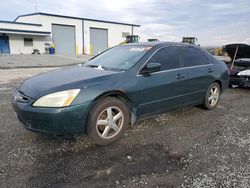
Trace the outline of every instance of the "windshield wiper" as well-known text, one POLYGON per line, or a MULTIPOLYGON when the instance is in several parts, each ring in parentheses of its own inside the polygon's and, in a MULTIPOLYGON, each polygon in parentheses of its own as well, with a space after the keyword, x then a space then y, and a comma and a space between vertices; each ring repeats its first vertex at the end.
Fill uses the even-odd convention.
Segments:
POLYGON ((87 67, 93 68, 97 68, 99 66, 97 65, 87 65, 87 67))
POLYGON ((103 70, 108 70, 108 69, 100 65, 87 65, 87 67, 95 68, 103 70))
POLYGON ((100 66, 102 65, 97 65, 89 64, 91 65, 87 65, 87 67, 94 68, 102 70, 110 71, 121 72, 126 71, 123 69, 115 68, 100 66))

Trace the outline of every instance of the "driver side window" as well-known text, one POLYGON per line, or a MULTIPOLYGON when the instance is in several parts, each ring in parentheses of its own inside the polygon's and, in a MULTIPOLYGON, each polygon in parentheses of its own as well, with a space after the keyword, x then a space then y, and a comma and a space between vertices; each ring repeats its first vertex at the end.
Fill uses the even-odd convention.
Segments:
POLYGON ((171 46, 169 47, 165 47, 159 50, 149 59, 148 63, 160 63, 161 65, 161 71, 167 70, 176 69, 181 67, 180 62, 180 58, 181 58, 179 50, 180 49, 176 46, 171 46))

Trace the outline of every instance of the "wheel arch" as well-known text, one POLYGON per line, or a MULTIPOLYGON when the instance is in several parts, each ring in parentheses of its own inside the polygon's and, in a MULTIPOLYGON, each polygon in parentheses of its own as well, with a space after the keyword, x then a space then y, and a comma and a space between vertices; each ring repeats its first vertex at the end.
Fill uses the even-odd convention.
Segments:
POLYGON ((115 97, 129 104, 131 103, 131 101, 124 90, 118 89, 119 90, 115 90, 107 91, 97 96, 93 101, 95 103, 101 100, 106 97, 115 97))
POLYGON ((220 91, 222 92, 223 91, 222 82, 220 80, 216 80, 212 83, 218 83, 220 87, 220 91))
MULTIPOLYGON (((120 89, 116 90, 113 90, 107 91, 99 95, 95 98, 93 100, 89 108, 89 112, 90 112, 92 108, 93 108, 96 103, 107 97, 113 97, 117 98, 125 103, 128 108, 128 109, 130 112, 130 121, 129 119, 130 124, 134 124, 137 118, 137 113, 134 107, 132 102, 129 98, 124 90, 120 89)), ((89 118, 89 113, 88 114, 87 119, 89 118)), ((86 128, 87 130, 87 125, 86 128)))

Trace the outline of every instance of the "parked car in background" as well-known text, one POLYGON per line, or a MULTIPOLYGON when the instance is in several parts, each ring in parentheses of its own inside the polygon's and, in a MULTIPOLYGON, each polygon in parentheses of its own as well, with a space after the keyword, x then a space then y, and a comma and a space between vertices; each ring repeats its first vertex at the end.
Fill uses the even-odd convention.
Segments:
POLYGON ((112 48, 93 58, 85 64, 57 70, 35 76, 24 81, 13 94, 12 103, 15 111, 19 120, 25 128, 32 131, 55 134, 68 134, 73 135, 85 133, 94 140, 97 145, 106 145, 112 143, 121 137, 129 124, 133 124, 138 120, 150 116, 162 113, 185 106, 192 105, 201 105, 205 108, 210 110, 215 108, 218 104, 221 95, 228 85, 228 68, 224 63, 216 59, 206 51, 196 46, 181 43, 152 42, 148 43, 136 43, 118 46, 112 48))
POLYGON ((242 87, 250 87, 250 46, 245 44, 229 44, 224 47, 224 49, 227 53, 231 59, 232 60, 228 63, 228 67, 232 70, 230 70, 230 86, 233 87, 237 87, 235 86, 242 87))

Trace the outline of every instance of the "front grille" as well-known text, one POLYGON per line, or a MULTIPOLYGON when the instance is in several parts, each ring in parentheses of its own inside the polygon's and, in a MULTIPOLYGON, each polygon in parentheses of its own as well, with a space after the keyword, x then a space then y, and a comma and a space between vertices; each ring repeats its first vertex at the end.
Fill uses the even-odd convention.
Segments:
POLYGON ((13 101, 15 102, 18 101, 16 102, 28 103, 31 99, 31 98, 21 93, 20 91, 16 90, 15 92, 14 90, 13 97, 13 101))

